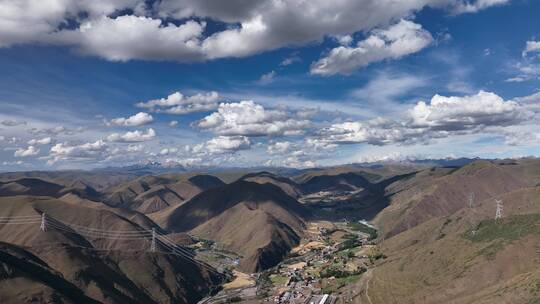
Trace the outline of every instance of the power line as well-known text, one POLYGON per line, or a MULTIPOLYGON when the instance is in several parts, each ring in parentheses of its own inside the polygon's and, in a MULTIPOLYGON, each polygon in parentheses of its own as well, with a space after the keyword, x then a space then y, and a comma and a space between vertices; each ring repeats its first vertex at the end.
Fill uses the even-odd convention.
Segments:
MULTIPOLYGON (((0 217, 0 225, 30 225, 39 224, 40 231, 45 233, 53 230, 76 234, 86 238, 95 239, 107 239, 119 241, 150 242, 150 252, 155 253, 159 253, 170 254, 183 257, 190 260, 204 268, 213 269, 210 265, 201 261, 195 259, 195 253, 183 246, 179 245, 173 240, 167 236, 158 232, 155 227, 151 229, 111 230, 92 227, 71 223, 64 222, 54 218, 44 213, 40 215, 16 216, 6 216, 0 217), (159 249, 161 248, 165 251, 159 249)), ((86 248, 91 250, 108 251, 136 251, 141 252, 145 250, 123 250, 107 248, 103 249, 92 247, 87 247, 70 244, 68 246, 86 248)))

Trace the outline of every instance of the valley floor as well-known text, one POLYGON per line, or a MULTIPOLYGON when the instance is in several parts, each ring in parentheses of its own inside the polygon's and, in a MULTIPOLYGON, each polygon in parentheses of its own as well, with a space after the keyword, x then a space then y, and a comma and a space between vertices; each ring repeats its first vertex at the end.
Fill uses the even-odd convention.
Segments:
POLYGON ((346 303, 360 296, 368 286, 371 268, 376 259, 383 257, 376 245, 371 244, 370 240, 373 236, 365 232, 369 227, 357 222, 340 222, 316 221, 309 223, 304 237, 299 246, 293 249, 287 258, 276 266, 263 272, 255 274, 247 274, 237 271, 234 262, 231 257, 215 249, 202 251, 206 259, 219 268, 226 268, 234 273, 232 281, 224 285, 222 291, 199 302, 200 304, 241 302, 248 303, 346 303), (208 260, 209 256, 221 256, 221 260, 208 260))

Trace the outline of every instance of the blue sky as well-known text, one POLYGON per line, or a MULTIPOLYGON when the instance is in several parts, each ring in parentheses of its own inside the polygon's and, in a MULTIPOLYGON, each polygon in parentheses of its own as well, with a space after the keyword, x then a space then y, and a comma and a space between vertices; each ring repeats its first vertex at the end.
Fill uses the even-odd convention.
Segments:
POLYGON ((232 1, 226 5, 215 1, 175 1, 142 2, 135 0, 97 1, 91 4, 73 0, 51 0, 47 8, 32 0, 16 2, 0 0, 0 112, 0 170, 57 169, 120 166, 156 160, 164 164, 246 166, 261 165, 302 167, 371 161, 453 157, 519 157, 540 154, 540 131, 537 114, 540 110, 540 2, 529 0, 408 0, 393 7, 369 0, 343 1, 336 5, 323 1, 232 1))

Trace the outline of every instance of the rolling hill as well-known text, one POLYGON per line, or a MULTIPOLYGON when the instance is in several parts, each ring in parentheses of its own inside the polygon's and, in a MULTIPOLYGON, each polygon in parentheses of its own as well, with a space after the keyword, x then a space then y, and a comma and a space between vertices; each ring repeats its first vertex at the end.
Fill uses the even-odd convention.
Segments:
POLYGON ((533 303, 540 298, 540 270, 537 266, 540 262, 538 251, 540 245, 540 196, 539 175, 540 162, 528 160, 514 162, 500 161, 477 161, 459 168, 435 168, 424 170, 389 185, 387 189, 391 204, 379 214, 375 221, 383 231, 380 247, 386 258, 377 263, 368 282, 368 291, 356 299, 357 303, 533 303), (496 198, 504 203, 503 218, 495 220, 496 198))
POLYGON ((133 210, 145 213, 150 213, 158 211, 171 206, 176 206, 188 200, 197 194, 211 188, 223 185, 224 183, 216 177, 208 175, 196 175, 184 181, 178 181, 176 177, 150 176, 145 176, 107 190, 104 200, 105 203, 111 206, 133 210))
MULTIPOLYGON (((0 293, 3 303, 30 303, 37 299, 44 302, 48 299, 66 299, 73 303, 80 303, 80 299, 90 298, 95 301, 106 303, 159 303, 164 297, 179 303, 191 303, 207 294, 221 282, 222 278, 216 271, 209 267, 194 261, 189 255, 176 255, 149 251, 150 242, 146 231, 153 228, 165 234, 160 228, 142 214, 127 210, 120 211, 95 202, 71 202, 50 197, 22 196, 0 197, 0 216, 4 219, 0 227, 0 242, 9 243, 0 249, 0 261, 5 264, 4 270, 9 272, 9 282, 27 281, 21 287, 10 292, 0 293), (42 213, 46 213, 47 223, 46 231, 41 231, 39 221, 31 220, 42 213), (26 255, 31 255, 32 259, 22 259, 26 255), (20 259, 29 260, 22 263, 20 259)), ((0 283, 0 291, 10 286, 8 281, 0 283)), ((157 251, 167 251, 162 246, 159 242, 157 251)))
POLYGON ((241 262, 242 269, 251 272, 258 271, 276 265, 300 239, 304 228, 304 219, 310 215, 304 207, 274 184, 260 184, 241 180, 234 183, 211 189, 201 193, 182 205, 152 214, 151 217, 166 230, 180 232, 189 232, 197 236, 217 241, 229 250, 240 253, 244 256, 241 262))

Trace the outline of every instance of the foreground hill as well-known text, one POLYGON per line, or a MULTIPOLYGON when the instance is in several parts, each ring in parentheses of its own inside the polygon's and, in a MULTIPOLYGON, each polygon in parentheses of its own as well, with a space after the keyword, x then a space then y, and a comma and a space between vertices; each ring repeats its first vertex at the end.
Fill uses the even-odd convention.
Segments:
MULTIPOLYGON (((60 302, 60 298, 69 303, 92 303, 85 298, 104 303, 160 303, 165 297, 176 303, 193 303, 207 294, 221 282, 222 278, 211 268, 195 261, 188 255, 175 255, 149 251, 150 243, 147 230, 154 228, 163 233, 153 222, 141 214, 127 210, 118 212, 99 203, 87 202, 70 202, 49 197, 18 196, 0 198, 0 216, 4 219, 0 227, 0 241, 11 245, 0 246, 0 262, 7 278, 0 282, 0 298, 2 303, 60 302), (40 230, 40 222, 32 219, 42 214, 46 213, 47 223, 46 232, 40 230)), ((158 243, 158 251, 166 251, 162 244, 158 243)))
POLYGON ((385 233, 380 247, 387 259, 381 259, 371 271, 363 293, 356 299, 357 303, 519 303, 527 304, 536 302, 540 297, 540 274, 538 249, 540 245, 540 187, 538 183, 540 176, 540 162, 527 160, 515 162, 500 162, 478 161, 459 168, 439 168, 423 171, 405 180, 401 180, 388 187, 391 198, 390 206, 382 211, 376 221, 385 233), (496 198, 504 203, 503 218, 495 220, 496 198), (473 190, 475 194, 469 205, 469 195, 473 190))
POLYGON ((304 227, 304 219, 309 215, 303 206, 276 186, 271 184, 261 184, 244 181, 237 182, 208 190, 194 197, 183 205, 153 214, 150 216, 166 230, 180 232, 190 232, 197 236, 217 241, 229 250, 242 254, 241 267, 244 271, 255 272, 276 265, 288 252, 291 248, 298 244, 304 227))
POLYGON ((420 171, 403 179, 398 180, 386 187, 386 194, 390 199, 390 206, 375 219, 375 223, 382 229, 387 237, 404 231, 432 218, 447 216, 467 206, 470 198, 477 202, 525 187, 534 185, 534 178, 525 172, 529 165, 509 163, 498 163, 490 161, 477 161, 460 168, 433 168, 420 171))

